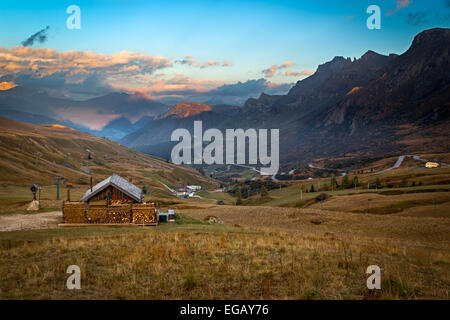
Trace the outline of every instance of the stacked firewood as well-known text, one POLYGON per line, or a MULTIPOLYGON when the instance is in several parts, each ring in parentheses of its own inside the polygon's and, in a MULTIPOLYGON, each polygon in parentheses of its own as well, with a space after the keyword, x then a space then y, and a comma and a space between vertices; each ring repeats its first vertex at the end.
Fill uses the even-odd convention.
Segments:
POLYGON ((85 222, 84 217, 84 212, 85 208, 83 203, 64 203, 63 209, 64 215, 64 222, 67 223, 83 223, 85 222))
POLYGON ((156 223, 156 212, 154 204, 135 204, 137 205, 133 205, 133 223, 138 224, 143 224, 156 223))
POLYGON ((114 206, 110 206, 108 211, 109 219, 109 223, 119 223, 117 224, 124 223, 130 223, 130 206, 128 205, 116 205, 114 206))
POLYGON ((107 213, 106 206, 101 206, 97 207, 93 206, 89 206, 89 207, 87 211, 87 222, 90 223, 107 223, 107 213))

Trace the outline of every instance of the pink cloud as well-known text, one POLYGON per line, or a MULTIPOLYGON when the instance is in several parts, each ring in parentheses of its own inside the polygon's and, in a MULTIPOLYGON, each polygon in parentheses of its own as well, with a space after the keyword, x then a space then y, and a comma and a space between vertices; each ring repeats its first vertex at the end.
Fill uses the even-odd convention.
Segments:
POLYGON ((294 76, 298 77, 303 76, 309 76, 315 73, 309 70, 304 70, 300 72, 292 71, 286 71, 284 75, 287 76, 294 76))
POLYGON ((272 66, 268 68, 263 70, 262 73, 263 73, 265 77, 269 78, 274 76, 277 70, 282 69, 288 68, 297 65, 293 62, 288 60, 282 64, 278 66, 279 65, 272 65, 272 66))
POLYGON ((404 8, 410 7, 409 6, 412 2, 412 0, 396 0, 395 2, 396 6, 394 10, 390 10, 385 13, 387 14, 385 15, 390 16, 394 14, 400 10, 404 8))

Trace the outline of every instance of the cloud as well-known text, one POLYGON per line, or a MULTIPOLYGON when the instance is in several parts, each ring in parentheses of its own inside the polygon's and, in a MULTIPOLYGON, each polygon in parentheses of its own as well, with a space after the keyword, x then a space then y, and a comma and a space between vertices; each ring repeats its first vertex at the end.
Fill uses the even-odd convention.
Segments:
POLYGON ((309 76, 311 75, 315 72, 308 70, 304 70, 300 72, 290 71, 286 71, 284 75, 287 76, 296 76, 294 77, 309 76))
POLYGON ((112 90, 111 84, 117 82, 125 82, 138 75, 150 75, 158 70, 171 67, 173 63, 168 59, 163 57, 125 51, 119 52, 109 55, 95 53, 91 51, 72 51, 62 52, 47 48, 35 48, 22 46, 9 49, 0 47, 0 77, 7 75, 19 85, 43 88, 55 93, 61 89, 63 94, 79 94, 81 99, 85 95, 98 95, 112 90))
POLYGON ((407 19, 407 23, 415 26, 428 23, 428 13, 424 12, 418 12, 414 13, 409 13, 407 19))
POLYGON ((394 10, 390 10, 385 13, 387 14, 385 15, 390 16, 394 14, 400 10, 405 8, 409 7, 409 6, 412 2, 412 0, 396 0, 395 2, 396 6, 394 10))
POLYGON ((291 61, 286 61, 286 62, 279 66, 279 70, 280 69, 288 68, 295 65, 297 65, 291 61))
POLYGON ((0 91, 4 91, 8 90, 17 86, 18 85, 13 82, 12 82, 2 81, 4 82, 0 82, 0 91))
MULTIPOLYGON (((262 92, 269 94, 286 94, 294 84, 288 83, 277 84, 270 82, 263 78, 256 80, 249 80, 245 82, 228 83, 224 83, 224 81, 212 79, 196 79, 190 78, 182 74, 178 74, 169 78, 163 78, 154 76, 150 79, 147 79, 148 86, 140 88, 139 91, 149 97, 160 101, 169 105, 182 101, 190 101, 201 102, 211 104, 225 104, 242 106, 248 98, 258 98, 262 92)), ((134 92, 134 88, 128 88, 118 87, 117 90, 134 92)))
POLYGON ((176 60, 175 63, 181 64, 183 65, 187 65, 191 67, 201 68, 214 67, 218 66, 227 67, 231 66, 234 64, 230 61, 224 61, 221 63, 217 61, 211 61, 203 62, 203 63, 198 61, 191 55, 187 55, 180 60, 176 60))
POLYGON ((35 41, 41 43, 42 43, 46 42, 47 38, 47 32, 50 28, 48 25, 47 27, 39 31, 32 35, 27 39, 20 43, 25 47, 33 45, 35 41))
POLYGON ((278 66, 276 65, 272 65, 272 66, 266 69, 262 70, 262 72, 265 76, 266 77, 268 78, 273 77, 276 72, 278 68, 278 66))
POLYGON ((273 77, 278 69, 283 69, 291 67, 297 65, 293 62, 288 60, 279 66, 277 65, 273 65, 270 67, 266 69, 262 70, 262 74, 264 74, 264 76, 268 78, 273 77))

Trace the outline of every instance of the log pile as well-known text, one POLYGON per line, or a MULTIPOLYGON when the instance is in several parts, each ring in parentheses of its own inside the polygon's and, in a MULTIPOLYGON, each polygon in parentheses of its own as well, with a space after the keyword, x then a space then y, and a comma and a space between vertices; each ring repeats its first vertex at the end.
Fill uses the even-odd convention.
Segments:
POLYGON ((110 223, 116 223, 120 224, 121 223, 130 223, 130 205, 113 205, 108 208, 109 222, 110 223))
POLYGON ((107 206, 89 206, 87 209, 87 222, 90 223, 107 223, 107 206))
POLYGON ((134 204, 132 208, 133 214, 133 223, 138 224, 145 224, 156 223, 157 221, 155 206, 154 204, 134 204))
POLYGON ((94 224, 105 224, 109 223, 118 224, 127 224, 131 223, 138 224, 157 224, 157 218, 155 203, 143 204, 139 204, 101 205, 96 205, 81 203, 71 203, 67 202, 63 204, 63 209, 64 223, 71 224, 81 224, 85 223, 94 224))
POLYGON ((85 223, 85 208, 83 203, 64 203, 63 211, 64 213, 64 222, 67 223, 85 223))

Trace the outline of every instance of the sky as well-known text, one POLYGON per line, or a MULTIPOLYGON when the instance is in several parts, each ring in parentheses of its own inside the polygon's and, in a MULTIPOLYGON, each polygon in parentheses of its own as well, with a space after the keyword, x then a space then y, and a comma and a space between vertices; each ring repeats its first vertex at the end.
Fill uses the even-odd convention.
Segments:
POLYGON ((312 74, 319 65, 337 56, 358 58, 369 50, 384 54, 405 52, 418 32, 435 27, 450 27, 450 0, 405 0, 287 1, 283 0, 271 1, 194 1, 105 0, 87 1, 74 0, 36 1, 0 1, 0 91, 15 85, 40 87, 55 95, 62 95, 75 99, 86 99, 113 91, 142 92, 150 98, 170 102, 170 98, 193 100, 203 93, 219 88, 249 90, 248 94, 236 97, 236 104, 242 103, 246 98, 264 91, 273 94, 286 93, 292 84, 312 74), (381 29, 369 30, 365 24, 369 15, 365 10, 371 5, 378 5, 381 10, 381 29), (80 29, 69 29, 66 22, 71 15, 65 11, 73 4, 80 8, 80 29))

